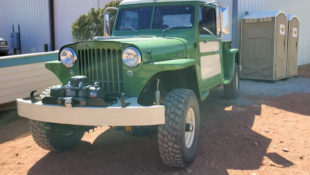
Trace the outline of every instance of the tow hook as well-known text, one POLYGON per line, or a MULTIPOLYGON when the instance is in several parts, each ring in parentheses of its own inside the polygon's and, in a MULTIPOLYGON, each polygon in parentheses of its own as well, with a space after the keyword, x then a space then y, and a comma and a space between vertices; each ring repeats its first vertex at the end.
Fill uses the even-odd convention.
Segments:
POLYGON ((36 92, 38 91, 34 90, 30 93, 30 98, 32 103, 36 103, 37 102, 41 100, 35 98, 34 95, 35 91, 36 92))

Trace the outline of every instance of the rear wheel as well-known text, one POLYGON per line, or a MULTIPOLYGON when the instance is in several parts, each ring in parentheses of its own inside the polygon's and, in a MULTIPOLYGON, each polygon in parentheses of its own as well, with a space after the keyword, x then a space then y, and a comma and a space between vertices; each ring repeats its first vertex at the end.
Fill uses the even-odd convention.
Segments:
POLYGON ((239 94, 239 90, 240 84, 239 85, 240 81, 239 83, 240 77, 240 72, 239 67, 235 62, 234 69, 234 75, 230 84, 224 85, 224 95, 225 97, 230 99, 234 99, 238 98, 239 94))
POLYGON ((168 166, 177 167, 185 167, 193 161, 195 157, 197 149, 198 143, 200 123, 199 105, 195 94, 192 90, 186 89, 176 89, 169 92, 165 99, 164 103, 165 109, 165 124, 159 126, 158 132, 158 136, 159 152, 163 162, 168 166))
POLYGON ((30 129, 33 137, 35 141, 41 148, 52 151, 61 152, 65 151, 71 148, 77 144, 78 143, 79 143, 85 132, 86 131, 76 130, 75 130, 54 129, 50 127, 50 123, 43 122, 32 120, 30 120, 30 129))

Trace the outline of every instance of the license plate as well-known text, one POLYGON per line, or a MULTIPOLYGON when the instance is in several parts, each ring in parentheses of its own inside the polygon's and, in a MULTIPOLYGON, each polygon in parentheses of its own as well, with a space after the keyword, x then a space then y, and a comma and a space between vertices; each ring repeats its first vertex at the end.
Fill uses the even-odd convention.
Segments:
POLYGON ((125 130, 127 131, 131 131, 131 126, 125 126, 125 130))
POLYGON ((4 42, 0 42, 1 47, 2 46, 5 46, 7 44, 4 42))

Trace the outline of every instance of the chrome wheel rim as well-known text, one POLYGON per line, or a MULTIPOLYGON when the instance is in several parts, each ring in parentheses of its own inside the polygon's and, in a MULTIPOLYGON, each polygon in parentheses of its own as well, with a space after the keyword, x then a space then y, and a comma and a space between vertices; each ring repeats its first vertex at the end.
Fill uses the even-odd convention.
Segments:
POLYGON ((189 108, 187 114, 186 119, 186 123, 192 124, 193 126, 193 131, 185 131, 185 143, 187 148, 191 148, 192 145, 194 140, 195 132, 195 114, 193 109, 191 108, 189 108))

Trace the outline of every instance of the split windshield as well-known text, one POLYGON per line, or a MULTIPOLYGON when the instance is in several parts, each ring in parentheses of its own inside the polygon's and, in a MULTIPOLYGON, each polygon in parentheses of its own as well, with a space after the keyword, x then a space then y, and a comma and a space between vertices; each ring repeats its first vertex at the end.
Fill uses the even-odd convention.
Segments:
POLYGON ((193 26, 194 12, 194 7, 190 5, 186 6, 164 6, 146 7, 134 8, 122 9, 119 13, 118 18, 115 29, 118 30, 130 30, 135 29, 133 30, 154 29, 165 29, 169 28, 178 29, 190 28, 193 26), (151 25, 152 18, 153 14, 153 24, 151 25), (153 13, 153 8, 155 8, 154 14, 153 13))

